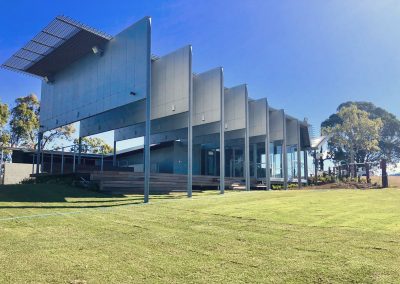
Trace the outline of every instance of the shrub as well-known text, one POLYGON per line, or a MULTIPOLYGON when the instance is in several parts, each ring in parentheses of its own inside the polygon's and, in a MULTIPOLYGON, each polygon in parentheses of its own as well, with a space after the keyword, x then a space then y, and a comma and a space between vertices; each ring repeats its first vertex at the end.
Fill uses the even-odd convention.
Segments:
POLYGON ((25 178, 19 183, 22 184, 33 184, 35 183, 35 179, 33 178, 25 178))

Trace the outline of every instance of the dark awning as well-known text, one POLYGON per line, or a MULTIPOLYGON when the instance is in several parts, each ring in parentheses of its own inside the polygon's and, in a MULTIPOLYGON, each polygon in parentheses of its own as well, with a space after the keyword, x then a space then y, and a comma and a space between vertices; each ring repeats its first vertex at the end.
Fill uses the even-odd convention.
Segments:
POLYGON ((64 16, 58 16, 45 28, 12 56, 1 66, 8 69, 41 77, 50 76, 69 65, 76 60, 92 51, 93 46, 101 46, 113 38, 102 32, 96 30, 64 16))

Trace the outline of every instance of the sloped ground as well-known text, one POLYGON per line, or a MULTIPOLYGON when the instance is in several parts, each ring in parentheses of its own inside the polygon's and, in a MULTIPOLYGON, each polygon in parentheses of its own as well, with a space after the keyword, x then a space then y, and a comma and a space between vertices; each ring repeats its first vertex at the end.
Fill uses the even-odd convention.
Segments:
POLYGON ((224 197, 212 192, 201 193, 190 200, 181 195, 153 197, 151 204, 141 205, 141 196, 106 196, 68 187, 49 185, 30 185, 0 188, 0 283, 218 283, 341 283, 345 282, 362 283, 398 283, 400 278, 400 190, 349 190, 228 192, 224 197))

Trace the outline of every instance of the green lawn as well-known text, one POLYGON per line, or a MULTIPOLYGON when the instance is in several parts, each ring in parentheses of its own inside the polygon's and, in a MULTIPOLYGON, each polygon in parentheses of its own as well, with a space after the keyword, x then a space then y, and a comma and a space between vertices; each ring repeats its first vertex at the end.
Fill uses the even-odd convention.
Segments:
POLYGON ((385 190, 287 191, 229 192, 222 197, 214 192, 201 193, 188 200, 181 195, 155 196, 150 204, 142 205, 142 196, 107 196, 74 188, 52 185, 22 185, 0 187, 0 283, 217 283, 344 283, 400 283, 400 190, 395 189, 385 190))

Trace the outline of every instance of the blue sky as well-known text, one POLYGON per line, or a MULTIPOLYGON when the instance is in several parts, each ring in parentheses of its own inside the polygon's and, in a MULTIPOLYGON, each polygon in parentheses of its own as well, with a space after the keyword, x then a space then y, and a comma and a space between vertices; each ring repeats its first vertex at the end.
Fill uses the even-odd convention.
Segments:
MULTIPOLYGON (((340 103, 350 100, 371 101, 400 117, 400 34, 398 30, 400 23, 400 0, 335 0, 325 1, 317 0, 203 1, 117 1, 2 1, 0 5, 0 63, 4 61, 29 40, 57 15, 63 14, 106 32, 113 34, 146 15, 152 16, 152 52, 161 55, 187 44, 193 44, 193 68, 196 73, 218 66, 224 66, 226 87, 247 82, 250 96, 254 98, 266 97, 274 108, 285 108, 290 115, 300 118, 308 117, 310 122, 319 128, 320 123, 332 113, 340 103)), ((34 92, 40 95, 40 80, 0 68, 0 97, 2 102, 13 103, 15 98, 34 92)))

